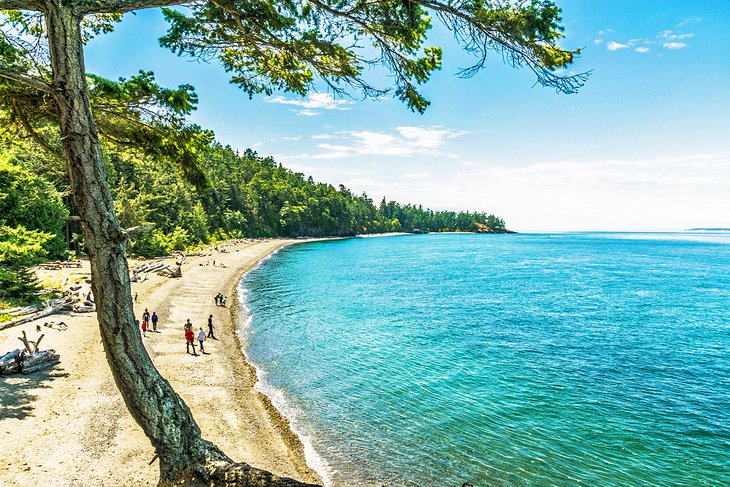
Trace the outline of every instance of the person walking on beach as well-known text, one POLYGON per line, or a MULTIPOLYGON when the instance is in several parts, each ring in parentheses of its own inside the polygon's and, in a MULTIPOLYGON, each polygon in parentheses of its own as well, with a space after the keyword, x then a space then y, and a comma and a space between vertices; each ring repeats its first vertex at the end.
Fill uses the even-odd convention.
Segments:
POLYGON ((193 354, 193 355, 197 356, 194 343, 195 335, 192 329, 186 329, 185 333, 186 345, 186 353, 190 353, 190 349, 192 346, 193 354))
POLYGON ((217 293, 214 297, 214 299, 216 306, 219 306, 220 293, 217 293))
POLYGON ((186 323, 184 325, 184 329, 186 332, 192 330, 192 324, 190 321, 190 319, 187 319, 186 323))
POLYGON ((146 333, 147 329, 147 321, 143 319, 141 323, 141 328, 143 336, 143 337, 147 337, 146 333))
POLYGON ((221 304, 223 307, 227 307, 226 306, 227 297, 221 297, 221 304))
POLYGON ((139 302, 138 301, 138 294, 139 293, 135 292, 133 298, 135 303, 139 302))
POLYGON ((157 332, 158 316, 157 316, 155 311, 153 311, 151 316, 151 320, 154 333, 155 332, 157 332))
POLYGON ((202 328, 199 328, 198 336, 198 340, 200 345, 200 349, 201 353, 205 353, 204 350, 204 342, 206 338, 206 334, 205 333, 202 328))
POLYGON ((145 309, 142 316, 142 320, 146 322, 149 322, 150 318, 150 314, 147 308, 145 308, 145 309))
POLYGON ((213 339, 217 339, 214 337, 213 326, 213 315, 211 314, 208 319, 208 329, 209 331, 207 337, 213 339))

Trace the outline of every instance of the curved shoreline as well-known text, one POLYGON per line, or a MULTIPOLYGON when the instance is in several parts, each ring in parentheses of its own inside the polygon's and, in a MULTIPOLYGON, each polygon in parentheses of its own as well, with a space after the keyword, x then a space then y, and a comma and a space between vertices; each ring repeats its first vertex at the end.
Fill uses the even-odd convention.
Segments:
MULTIPOLYGON (((146 282, 132 284, 132 293, 140 296, 134 307, 139 317, 146 307, 160 316, 159 333, 149 333, 143 342, 156 367, 188 405, 205 438, 214 442, 232 458, 268 470, 277 475, 317 483, 322 482, 317 473, 306 464, 303 445, 286 420, 266 396, 255 389, 257 370, 244 357, 236 331, 238 324, 238 287, 243 275, 278 249, 304 240, 264 240, 219 244, 219 250, 189 258, 180 280, 151 275, 146 282), (207 315, 213 315, 217 340, 206 340, 206 354, 186 354, 181 324, 189 317, 196 328, 205 326, 207 315), (228 293, 230 307, 217 307, 212 300, 216 292, 228 293)), ((46 321, 65 321, 69 326, 65 332, 42 327, 44 349, 53 348, 61 355, 61 363, 56 368, 27 375, 0 378, 0 459, 0 478, 9 486, 53 485, 154 486, 159 478, 158 464, 149 462, 155 455, 150 443, 129 413, 111 375, 101 343, 95 313, 78 314, 71 313, 47 317, 46 321)), ((43 319, 0 331, 0 353, 18 348, 18 337, 24 330, 33 341, 39 336, 35 325, 43 325, 43 319)), ((84 261, 82 270, 41 271, 43 279, 83 281, 89 263, 84 261)))
POLYGON ((290 421, 273 403, 271 398, 255 388, 260 381, 257 368, 248 358, 245 353, 245 349, 240 335, 242 331, 241 312, 242 304, 240 300, 240 287, 247 274, 255 269, 284 247, 299 243, 303 243, 308 241, 284 241, 282 245, 272 250, 250 265, 241 268, 232 286, 228 283, 227 294, 232 301, 230 309, 230 319, 226 324, 228 331, 234 338, 242 364, 254 378, 253 388, 266 410, 272 422, 289 450, 289 456, 302 479, 312 482, 324 483, 321 474, 307 464, 304 446, 300 437, 293 429, 290 421))

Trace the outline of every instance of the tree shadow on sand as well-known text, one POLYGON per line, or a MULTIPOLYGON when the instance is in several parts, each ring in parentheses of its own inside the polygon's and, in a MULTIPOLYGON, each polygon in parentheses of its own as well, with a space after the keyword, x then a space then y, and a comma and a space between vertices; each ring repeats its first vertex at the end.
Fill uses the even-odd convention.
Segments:
POLYGON ((27 375, 19 375, 0 376, 0 421, 6 419, 23 419, 33 415, 34 403, 39 396, 35 393, 40 389, 45 389, 51 387, 49 383, 54 380, 60 378, 67 377, 69 374, 61 370, 57 367, 38 371, 27 375))

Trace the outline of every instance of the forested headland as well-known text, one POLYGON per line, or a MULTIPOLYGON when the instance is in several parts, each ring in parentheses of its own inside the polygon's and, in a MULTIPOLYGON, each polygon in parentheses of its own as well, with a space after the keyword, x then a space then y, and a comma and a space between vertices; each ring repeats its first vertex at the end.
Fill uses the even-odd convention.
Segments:
MULTIPOLYGON (((485 231, 499 233, 506 231, 504 221, 496 216, 482 212, 435 211, 416 205, 383 200, 377 204, 365 194, 356 194, 342 185, 336 187, 287 169, 270 157, 263 157, 248 149, 242 154, 214 141, 211 134, 198 159, 202 177, 197 181, 177 168, 136 151, 124 151, 111 146, 104 153, 107 176, 114 195, 116 214, 124 228, 131 229, 128 250, 131 255, 153 257, 197 245, 231 238, 254 237, 345 236, 391 232, 485 231)), ((83 254, 83 238, 69 194, 69 182, 63 161, 30 140, 5 137, 0 146, 0 298, 25 296, 36 291, 26 268, 44 260, 66 259, 70 253, 83 254)))

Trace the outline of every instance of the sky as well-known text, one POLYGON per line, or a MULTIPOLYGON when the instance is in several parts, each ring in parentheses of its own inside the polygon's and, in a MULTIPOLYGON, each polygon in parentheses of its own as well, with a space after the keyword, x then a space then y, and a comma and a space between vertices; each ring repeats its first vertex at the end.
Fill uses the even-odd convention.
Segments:
POLYGON ((87 71, 110 78, 129 76, 141 69, 154 71, 158 82, 169 87, 187 83, 194 85, 201 101, 189 120, 214 131, 219 142, 240 150, 250 148, 316 180, 366 193, 377 203, 383 198, 443 210, 487 211, 504 218, 509 228, 521 232, 564 231, 676 231, 699 227, 730 227, 730 4, 730 0, 613 0, 609 3, 584 0, 556 0, 563 11, 564 48, 582 48, 583 55, 569 69, 573 72, 592 71, 588 82, 577 94, 565 95, 535 84, 534 73, 505 66, 499 54, 492 55, 485 69, 470 79, 461 79, 456 74, 472 60, 436 22, 427 43, 444 46, 444 64, 423 90, 432 104, 424 115, 413 114, 400 101, 387 97, 378 100, 338 99, 321 90, 303 97, 284 93, 250 98, 231 83, 221 66, 178 57, 159 46, 158 39, 167 29, 159 9, 128 13, 112 33, 93 39, 86 48, 87 71))

